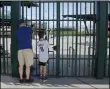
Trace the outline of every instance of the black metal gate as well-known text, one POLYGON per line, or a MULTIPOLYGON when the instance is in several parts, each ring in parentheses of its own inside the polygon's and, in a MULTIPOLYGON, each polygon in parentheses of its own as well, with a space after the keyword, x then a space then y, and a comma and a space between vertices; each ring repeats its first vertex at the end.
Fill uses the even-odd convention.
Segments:
POLYGON ((5 6, 0 3, 0 53, 1 59, 0 57, 1 69, 1 73, 4 74, 11 74, 11 54, 10 50, 11 38, 11 28, 10 21, 12 20, 8 20, 12 17, 10 17, 11 15, 10 16, 11 8, 12 7, 6 6, 5 6))
MULTIPOLYGON (((37 42, 38 41, 37 30, 42 29, 45 31, 45 37, 49 42, 50 46, 49 51, 49 61, 47 66, 48 70, 48 75, 51 76, 93 76, 94 74, 95 61, 96 47, 96 22, 99 20, 96 20, 96 2, 94 1, 73 1, 63 2, 51 1, 31 2, 27 2, 23 1, 21 4, 21 19, 25 20, 27 24, 27 26, 31 26, 33 30, 32 41, 33 48, 34 54, 34 66, 35 70, 33 74, 34 75, 39 75, 39 69, 37 55, 38 55, 37 42), (57 50, 55 51, 51 48, 56 45, 57 46, 57 50)), ((11 18, 10 16, 11 8, 8 4, 4 4, 5 5, 0 7, 0 18, 2 22, 0 24, 1 28, 0 33, 0 40, 3 50, 1 60, 1 69, 3 74, 11 73, 11 58, 10 54, 11 54, 10 50, 11 40, 10 36, 11 34, 11 24, 10 26, 11 18), (7 53, 4 52, 8 50, 9 52, 7 53)), ((108 71, 106 71, 105 76, 107 76, 108 71)), ((108 69, 106 66, 105 70, 108 69)))
POLYGON ((36 4, 38 4, 38 7, 29 7, 31 8, 26 7, 22 7, 22 12, 24 15, 22 14, 22 17, 25 17, 28 24, 32 25, 34 33, 33 34, 33 48, 35 55, 35 60, 34 64, 36 69, 35 75, 38 75, 39 73, 38 60, 36 60, 37 49, 36 44, 37 46, 37 31, 35 31, 39 29, 40 26, 40 29, 44 29, 46 33, 45 36, 48 40, 50 45, 49 52, 49 57, 50 55, 48 66, 48 72, 49 76, 53 76, 57 74, 56 73, 60 76, 93 76, 94 66, 94 58, 93 58, 95 54, 95 41, 96 33, 95 35, 96 29, 95 24, 96 20, 94 15, 95 13, 95 2, 58 2, 60 3, 54 2, 41 2, 36 4), (56 45, 58 48, 55 52, 52 48, 53 45, 56 45))

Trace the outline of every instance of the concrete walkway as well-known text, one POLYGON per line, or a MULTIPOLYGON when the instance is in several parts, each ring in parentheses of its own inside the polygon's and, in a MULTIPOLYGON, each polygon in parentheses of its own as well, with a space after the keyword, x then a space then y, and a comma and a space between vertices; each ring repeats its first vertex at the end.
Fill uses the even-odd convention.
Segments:
POLYGON ((35 78, 34 76, 35 81, 31 84, 25 84, 27 83, 21 84, 19 83, 17 78, 13 78, 10 76, 1 75, 1 88, 29 88, 44 89, 49 89, 47 88, 52 89, 109 89, 109 78, 105 78, 100 80, 97 80, 93 78, 78 78, 80 77, 76 78, 68 78, 64 77, 60 78, 49 78, 48 81, 44 82, 39 81, 37 77, 35 78))

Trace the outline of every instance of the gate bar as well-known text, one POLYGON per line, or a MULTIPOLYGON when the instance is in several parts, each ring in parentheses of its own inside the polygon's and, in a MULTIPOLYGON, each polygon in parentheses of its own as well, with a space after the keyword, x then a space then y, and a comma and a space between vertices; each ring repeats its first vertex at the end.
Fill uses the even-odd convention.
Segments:
POLYGON ((107 1, 101 2, 103 1, 97 1, 97 11, 96 15, 98 16, 96 16, 99 21, 97 23, 97 27, 96 31, 97 29, 96 36, 96 41, 97 39, 96 43, 97 41, 96 46, 96 55, 95 70, 95 77, 98 79, 102 79, 104 76, 104 66, 106 61, 107 47, 107 32, 108 28, 107 30, 108 26, 107 27, 108 19, 108 5, 107 1))
POLYGON ((57 1, 57 28, 56 41, 57 48, 56 53, 56 76, 58 77, 60 72, 59 68, 60 70, 60 65, 59 67, 60 63, 60 1, 57 1))
POLYGON ((11 37, 11 57, 12 71, 12 77, 18 77, 18 73, 19 75, 18 71, 18 67, 17 54, 17 48, 16 35, 16 30, 18 27, 18 22, 20 18, 20 9, 21 5, 20 1, 12 1, 11 10, 11 18, 12 16, 11 22, 12 20, 11 25, 11 34, 12 32, 11 37))

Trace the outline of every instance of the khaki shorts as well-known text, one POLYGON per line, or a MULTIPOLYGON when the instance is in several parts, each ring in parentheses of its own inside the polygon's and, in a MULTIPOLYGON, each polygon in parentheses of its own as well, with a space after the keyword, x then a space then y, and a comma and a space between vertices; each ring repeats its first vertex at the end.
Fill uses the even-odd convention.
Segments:
POLYGON ((26 64, 26 66, 30 66, 33 65, 33 57, 34 57, 33 53, 31 49, 25 49, 21 50, 18 50, 18 61, 20 66, 24 66, 22 65, 26 64))

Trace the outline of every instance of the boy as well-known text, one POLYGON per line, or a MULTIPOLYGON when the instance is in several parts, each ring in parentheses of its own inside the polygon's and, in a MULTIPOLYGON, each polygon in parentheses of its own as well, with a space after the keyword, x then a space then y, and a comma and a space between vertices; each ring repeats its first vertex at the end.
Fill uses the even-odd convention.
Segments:
POLYGON ((48 51, 49 45, 48 41, 43 38, 44 36, 44 31, 39 31, 39 35, 38 33, 39 37, 39 40, 37 45, 39 49, 39 58, 40 72, 40 80, 41 80, 45 81, 46 79, 46 70, 47 72, 46 66, 48 59, 48 51))

